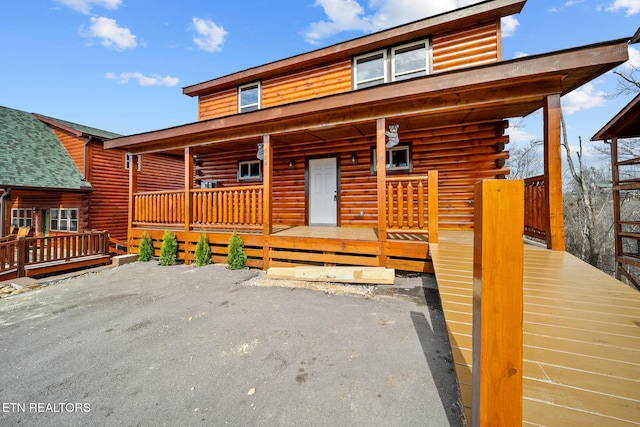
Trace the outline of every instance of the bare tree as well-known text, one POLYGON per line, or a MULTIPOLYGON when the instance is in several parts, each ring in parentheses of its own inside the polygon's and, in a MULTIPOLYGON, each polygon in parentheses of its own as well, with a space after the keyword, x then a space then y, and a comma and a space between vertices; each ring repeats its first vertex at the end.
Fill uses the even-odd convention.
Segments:
POLYGON ((577 168, 573 160, 572 151, 568 140, 566 127, 564 116, 561 114, 562 142, 565 149, 570 174, 575 184, 576 204, 582 213, 583 218, 581 230, 584 239, 579 252, 580 257, 587 262, 595 267, 599 267, 600 255, 601 249, 603 242, 597 238, 597 225, 596 221, 597 215, 593 200, 594 194, 598 191, 597 184, 589 174, 585 168, 583 161, 583 146, 581 137, 579 137, 579 149, 576 155, 578 162, 577 168))
POLYGON ((508 165, 510 169, 509 179, 523 179, 543 174, 542 150, 542 141, 536 140, 532 140, 525 145, 514 145, 510 147, 508 165))

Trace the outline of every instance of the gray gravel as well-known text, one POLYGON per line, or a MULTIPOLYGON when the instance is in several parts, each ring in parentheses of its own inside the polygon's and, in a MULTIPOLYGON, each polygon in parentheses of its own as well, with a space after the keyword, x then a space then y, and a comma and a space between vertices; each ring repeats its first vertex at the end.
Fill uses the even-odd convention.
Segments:
POLYGON ((267 280, 256 270, 229 271, 222 266, 197 267, 180 265, 163 268, 152 262, 132 264, 85 274, 0 300, 0 425, 41 426, 128 425, 151 426, 203 425, 318 426, 460 426, 464 423, 446 332, 433 277, 428 275, 398 279, 396 286, 360 287, 345 293, 342 285, 315 284, 304 287, 267 280))

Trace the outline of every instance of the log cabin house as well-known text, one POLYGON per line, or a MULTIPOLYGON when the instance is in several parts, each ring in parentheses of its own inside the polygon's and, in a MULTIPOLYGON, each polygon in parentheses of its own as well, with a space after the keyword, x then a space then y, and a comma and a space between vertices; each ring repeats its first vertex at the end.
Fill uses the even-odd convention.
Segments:
MULTIPOLYGON (((113 238, 126 241, 127 233, 128 169, 130 156, 124 150, 107 150, 103 148, 104 141, 121 135, 53 118, 0 106, 0 192, 2 199, 0 206, 0 237, 8 235, 11 227, 31 227, 31 236, 43 236, 76 233, 93 230, 108 230, 113 238)), ((139 163, 140 188, 154 188, 160 180, 169 188, 182 188, 182 160, 158 154, 149 156, 139 163)))
POLYGON ((180 242, 180 255, 189 264, 200 232, 207 232, 215 261, 224 262, 229 236, 236 229, 244 241, 249 266, 261 268, 307 264, 384 266, 406 271, 433 272, 428 245, 438 240, 438 230, 472 230, 474 225, 474 183, 508 176, 508 118, 525 116, 543 109, 545 173, 526 182, 526 234, 543 240, 553 250, 564 251, 560 145, 560 97, 628 60, 627 38, 504 61, 501 54, 501 18, 522 12, 526 0, 491 0, 186 87, 182 92, 198 100, 198 121, 176 127, 112 139, 104 146, 138 155, 165 153, 184 158, 184 185, 180 190, 158 183, 152 192, 143 188, 136 168, 129 168, 129 245, 134 253, 141 234, 146 231, 158 246, 164 230, 174 230, 180 242))

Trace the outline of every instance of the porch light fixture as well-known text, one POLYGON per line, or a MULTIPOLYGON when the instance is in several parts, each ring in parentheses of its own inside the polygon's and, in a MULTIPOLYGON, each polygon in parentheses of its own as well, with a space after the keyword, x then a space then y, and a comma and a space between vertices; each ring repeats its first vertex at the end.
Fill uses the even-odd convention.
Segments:
POLYGON ((391 148, 399 144, 399 137, 398 133, 399 125, 397 124, 392 124, 394 125, 389 125, 389 130, 384 132, 388 138, 388 142, 386 144, 386 148, 391 148))
POLYGON ((352 153, 350 161, 352 166, 353 165, 354 166, 358 164, 358 157, 356 153, 352 153))
POLYGON ((294 170, 295 168, 295 164, 294 159, 291 159, 288 163, 288 170, 294 170))
POLYGON ((264 144, 262 143, 258 143, 257 147, 258 145, 257 157, 259 160, 263 160, 264 158, 264 144))

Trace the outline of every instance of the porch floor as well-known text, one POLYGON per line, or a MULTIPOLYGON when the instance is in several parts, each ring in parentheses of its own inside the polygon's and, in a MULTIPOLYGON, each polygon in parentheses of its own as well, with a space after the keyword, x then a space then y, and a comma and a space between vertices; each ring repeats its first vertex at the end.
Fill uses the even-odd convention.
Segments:
MULTIPOLYGON (((524 332, 523 425, 552 426, 615 425, 640 425, 640 293, 567 253, 552 251, 525 242, 524 251, 524 332)), ((473 247, 473 232, 440 230, 440 243, 431 245, 431 252, 467 420, 471 426, 473 247)))

